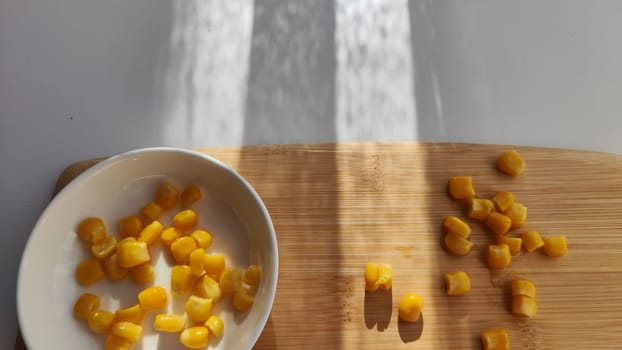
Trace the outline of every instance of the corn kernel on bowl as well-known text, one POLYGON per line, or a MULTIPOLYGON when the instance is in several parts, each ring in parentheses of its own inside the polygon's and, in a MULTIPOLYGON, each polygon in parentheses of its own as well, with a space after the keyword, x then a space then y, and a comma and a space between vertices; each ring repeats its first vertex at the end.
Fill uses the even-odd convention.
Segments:
MULTIPOLYGON (((56 349, 104 349, 105 342, 111 348, 123 348, 123 339, 112 335, 119 333, 122 337, 125 325, 110 321, 112 313, 125 308, 126 319, 132 319, 130 310, 138 309, 138 294, 149 287, 163 286, 167 295, 167 304, 157 310, 143 312, 142 320, 135 323, 142 327, 140 338, 130 349, 187 349, 179 340, 209 330, 208 349, 250 349, 256 342, 268 319, 275 294, 278 274, 278 251, 275 233, 267 210, 260 198, 248 182, 226 165, 201 153, 173 148, 148 148, 125 153, 106 160, 84 172, 59 193, 42 214, 31 234, 22 258, 18 280, 17 301, 19 324, 29 350, 56 349), (178 238, 173 229, 158 237, 146 233, 151 266, 148 277, 143 280, 118 274, 118 280, 111 279, 105 266, 111 260, 110 253, 101 248, 91 250, 78 235, 78 224, 89 216, 102 219, 109 235, 114 235, 119 242, 124 239, 119 233, 119 220, 142 211, 143 216, 158 215, 162 226, 152 227, 163 232, 172 227, 173 217, 185 209, 182 205, 159 212, 149 205, 163 183, 170 183, 180 191, 189 186, 197 186, 203 198, 190 206, 199 219, 195 229, 207 230, 211 237, 202 232, 191 235, 189 230, 183 237, 191 237, 205 247, 206 268, 220 265, 224 254, 225 269, 253 270, 245 278, 243 293, 234 298, 226 293, 212 305, 207 324, 192 322, 186 313, 187 302, 193 291, 209 292, 213 285, 202 285, 177 294, 171 291, 171 267, 178 264, 170 251, 171 242, 178 238), (101 264, 108 275, 92 283, 96 276, 88 275, 90 284, 84 286, 76 281, 76 268, 82 263, 94 258, 95 252, 106 257, 101 264), (91 322, 99 332, 94 332, 87 321, 74 316, 74 304, 85 292, 100 297, 99 312, 91 314, 91 322), (186 320, 183 332, 172 333, 156 330, 153 324, 159 314, 162 327, 179 331, 180 320, 173 315, 183 316, 186 320)), ((135 224, 129 220, 121 226, 136 233, 135 224)), ((193 281, 204 281, 200 276, 192 275, 193 281)), ((136 236, 139 241, 144 237, 136 236)))

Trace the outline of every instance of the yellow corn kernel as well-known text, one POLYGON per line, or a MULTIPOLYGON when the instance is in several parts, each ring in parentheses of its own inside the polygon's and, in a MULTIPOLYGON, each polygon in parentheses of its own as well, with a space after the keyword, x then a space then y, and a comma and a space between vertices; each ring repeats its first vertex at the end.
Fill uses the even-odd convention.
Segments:
POLYGON ((217 275, 221 273, 225 268, 225 256, 222 254, 206 254, 205 259, 204 268, 207 274, 212 275, 217 275))
POLYGON ((100 218, 96 217, 88 217, 79 224, 77 233, 79 238, 84 242, 88 244, 95 244, 100 242, 105 239, 106 233, 106 229, 104 223, 100 218))
POLYGON ((219 317, 215 315, 213 315, 206 321, 204 325, 206 326, 213 335, 217 337, 221 337, 224 331, 224 324, 223 320, 219 317))
POLYGON ((190 262, 190 254, 197 249, 197 244, 192 237, 184 236, 176 239, 171 245, 171 253, 177 264, 181 264, 188 265, 190 262))
POLYGON ((207 347, 209 338, 209 330, 205 327, 201 326, 199 327, 193 327, 185 329, 181 332, 180 337, 180 342, 185 346, 190 349, 201 349, 207 347))
POLYGON ((98 309, 100 304, 100 298, 96 295, 89 293, 85 293, 80 295, 76 301, 73 310, 73 314, 75 318, 83 320, 87 320, 91 312, 98 309))
POLYGON ((143 316, 143 312, 139 304, 135 304, 129 307, 117 310, 115 314, 115 322, 130 322, 136 324, 140 324, 142 320, 143 316))
POLYGON ((457 176, 455 177, 451 177, 448 184, 450 196, 455 199, 466 199, 471 198, 475 196, 475 192, 473 188, 472 182, 472 178, 469 176, 457 176))
POLYGON ((245 283, 251 286, 255 286, 259 284, 260 280, 261 280, 262 272, 260 267, 256 265, 249 265, 244 275, 244 279, 245 283))
POLYGON ((155 203, 151 202, 146 205, 142 208, 141 207, 140 213, 146 217, 149 221, 147 222, 151 222, 159 219, 162 213, 162 208, 158 205, 155 203))
POLYGON ((117 256, 117 262, 121 267, 126 268, 130 268, 142 264, 151 260, 147 246, 146 242, 139 242, 132 238, 125 238, 117 244, 116 252, 117 256))
POLYGON ((173 218, 173 226, 181 230, 189 230, 195 227, 198 223, 198 216, 193 210, 187 209, 176 214, 173 218))
POLYGON ((457 295, 464 295, 469 293, 471 288, 470 280, 467 274, 463 271, 455 271, 453 272, 449 272, 445 274, 445 281, 447 294, 452 296, 457 295))
POLYGON ((233 293, 241 289, 242 285, 242 276, 243 274, 241 270, 237 269, 225 269, 222 273, 220 277, 220 282, 219 280, 220 287, 223 293, 227 294, 228 293, 233 293))
POLYGON ((379 275, 379 268, 377 263, 373 263, 367 262, 365 269, 365 289, 372 292, 378 290, 379 286, 377 282, 379 275))
POLYGON ((135 215, 127 216, 120 219, 119 224, 119 234, 123 237, 137 237, 140 233, 143 228, 143 223, 139 216, 135 215))
POLYGON ((472 198, 469 202, 469 210, 468 215, 472 218, 481 221, 485 221, 490 215, 494 209, 494 204, 491 200, 479 198, 472 198))
POLYGON ((154 202, 161 208, 164 210, 169 210, 175 207, 178 203, 180 198, 180 194, 178 190, 171 184, 166 182, 161 185, 156 195, 154 202))
POLYGON ((534 230, 529 230, 522 234, 521 237, 523 242, 523 246, 527 252, 532 252, 537 249, 538 249, 544 245, 544 242, 538 232, 534 230))
POLYGON ((129 322, 117 322, 113 327, 111 332, 113 335, 125 340, 130 343, 135 343, 140 339, 142 332, 142 327, 136 324, 129 322))
POLYGON ((235 309, 239 311, 245 311, 249 309, 253 305, 254 301, 254 296, 249 288, 244 287, 239 290, 233 294, 232 299, 232 303, 235 309))
POLYGON ((168 332, 173 333, 180 332, 183 330, 186 321, 184 317, 182 316, 171 314, 158 314, 154 320, 154 328, 159 331, 164 332, 168 332))
POLYGON ((512 292, 511 293, 513 297, 520 296, 520 295, 528 297, 535 299, 536 297, 536 288, 534 284, 530 281, 526 279, 520 278, 516 278, 512 280, 511 288, 512 292))
POLYGON ((189 264, 191 271, 194 276, 199 276, 204 272, 205 253, 204 249, 200 248, 196 248, 190 255, 189 260, 189 264))
POLYGON ((538 308, 535 299, 526 296, 521 295, 513 297, 512 308, 512 314, 517 316, 524 317, 532 318, 537 314, 538 308))
POLYGON ((490 229, 495 233, 499 235, 503 235, 507 233, 510 228, 512 223, 510 218, 503 214, 496 212, 492 212, 486 221, 486 226, 490 229))
POLYGON ((197 201, 201 199, 202 195, 201 191, 198 186, 195 185, 191 185, 184 190, 181 195, 181 201, 183 206, 185 207, 189 207, 197 201))
POLYGON ((215 303, 219 301, 222 296, 222 292, 219 286, 217 281, 207 275, 202 275, 195 283, 193 289, 194 294, 200 297, 212 299, 215 303))
POLYGON ((105 310, 94 310, 89 314, 88 321, 88 325, 91 331, 95 333, 104 333, 112 326, 114 322, 114 318, 115 318, 113 313, 105 310))
POLYGON ((172 227, 170 227, 164 230, 163 230, 160 236, 160 238, 161 242, 165 245, 170 248, 171 244, 177 239, 183 236, 182 232, 176 228, 172 227))
POLYGON ((190 235, 193 239, 194 238, 200 248, 206 249, 210 247, 212 243, 212 238, 211 234, 207 231, 202 229, 198 229, 193 231, 190 235))
POLYGON ((126 269, 118 265, 118 257, 116 253, 104 260, 104 269, 109 279, 113 281, 119 281, 125 279, 127 276, 129 271, 126 269))
POLYGON ((191 268, 186 265, 174 265, 171 271, 171 291, 174 295, 181 294, 189 290, 192 284, 192 275, 191 268))
POLYGON ((77 266, 75 274, 77 280, 79 284, 84 285, 89 285, 94 283, 102 279, 105 275, 102 265, 101 261, 98 259, 91 259, 82 262, 77 266))
POLYGON ((420 316, 423 306, 423 298, 419 295, 415 293, 406 293, 402 298, 399 304, 398 310, 399 318, 406 322, 416 322, 419 320, 420 316))
POLYGON ((501 154, 497 160, 496 164, 498 169, 503 172, 511 176, 516 176, 520 175, 523 171, 524 167, 524 162, 523 160, 516 150, 509 150, 501 154))
POLYGON ((378 267, 378 278, 377 282, 376 282, 381 290, 390 290, 392 287, 392 283, 393 271, 391 265, 387 264, 379 264, 378 267))
POLYGON ((108 335, 106 338, 104 348, 106 350, 129 350, 131 344, 124 339, 116 336, 114 335, 108 335))
POLYGON ((444 221, 443 226, 447 231, 453 232, 467 239, 471 233, 471 228, 463 221, 457 217, 449 215, 444 221))
POLYGON ((185 304, 185 310, 190 320, 204 322, 209 318, 213 303, 212 299, 199 297, 194 295, 190 296, 185 304))
POLYGON ((153 281, 155 277, 155 271, 153 265, 149 262, 147 262, 132 268, 131 271, 132 277, 135 282, 139 284, 144 284, 149 283, 153 281))
POLYGON ((497 211, 502 212, 504 212, 508 210, 514 202, 514 197, 512 193, 511 192, 503 191, 499 191, 501 192, 496 192, 492 199, 493 202, 497 211))
POLYGON ((167 296, 166 292, 164 288, 160 286, 154 286, 145 289, 138 294, 138 299, 140 306, 143 311, 148 311, 158 309, 164 307, 167 303, 167 296))
POLYGON ((522 243, 522 239, 518 237, 507 237, 503 235, 499 235, 498 237, 497 244, 504 244, 508 245, 511 254, 513 255, 517 254, 521 251, 522 243))
POLYGON ((146 242, 149 246, 153 243, 159 238, 163 228, 163 226, 158 220, 154 220, 143 229, 139 235, 137 241, 142 242, 146 242))
POLYGON ((520 203, 514 202, 510 207, 504 214, 510 218, 512 222, 511 227, 513 229, 519 228, 523 226, 526 220, 527 214, 527 208, 520 203))
POLYGON ((502 328, 495 328, 484 331, 481 335, 481 339, 483 350, 509 350, 510 348, 509 338, 508 334, 506 330, 502 328))
POLYGON ((448 232, 445 236, 444 241, 446 248, 453 254, 461 256, 465 255, 469 253, 473 245, 473 243, 454 232, 448 232))
POLYGON ((567 251, 567 241, 565 236, 559 236, 557 237, 547 237, 543 238, 543 251, 547 256, 554 257, 560 257, 566 255, 567 251))
POLYGON ((108 235, 102 242, 91 245, 91 251, 94 257, 101 259, 107 258, 111 256, 116 250, 117 239, 113 235, 108 235))
POLYGON ((504 244, 498 245, 489 245, 488 250, 488 263, 490 268, 495 269, 501 269, 505 268, 509 266, 511 262, 511 254, 508 245, 504 244))

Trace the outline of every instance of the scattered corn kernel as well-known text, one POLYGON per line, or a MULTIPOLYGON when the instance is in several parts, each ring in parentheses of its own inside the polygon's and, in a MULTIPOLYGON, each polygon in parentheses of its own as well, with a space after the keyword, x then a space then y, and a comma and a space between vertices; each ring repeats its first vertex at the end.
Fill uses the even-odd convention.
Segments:
POLYGON ((512 193, 511 192, 503 191, 498 191, 500 192, 496 192, 492 199, 493 202, 495 206, 495 209, 500 212, 504 212, 508 210, 514 202, 514 197, 512 193))
POLYGON ((142 332, 142 327, 136 324, 129 322, 119 322, 114 325, 111 333, 116 336, 125 340, 130 343, 135 343, 140 339, 142 332))
POLYGON ((514 202, 510 207, 504 214, 510 218, 512 222, 511 227, 512 229, 519 228, 523 226, 526 220, 527 214, 527 208, 520 203, 514 202))
POLYGON ((506 330, 502 328, 495 328, 484 331, 481 335, 481 339, 483 350, 509 350, 510 348, 509 338, 508 334, 506 330))
POLYGON ((75 274, 77 280, 79 284, 84 285, 89 285, 94 283, 102 279, 105 275, 102 265, 101 261, 98 259, 91 259, 82 262, 77 266, 75 274))
POLYGON ((220 287, 223 293, 227 294, 228 293, 233 293, 241 289, 242 285, 242 281, 243 275, 242 271, 238 269, 227 269, 222 272, 220 278, 220 282, 219 280, 220 287))
POLYGON ((489 245, 488 250, 488 263, 490 268, 495 269, 501 269, 505 268, 509 266, 511 262, 511 254, 508 245, 504 244, 498 245, 489 245))
POLYGON ((510 228, 512 223, 510 218, 503 214, 496 212, 492 212, 486 221, 486 225, 495 233, 499 235, 503 235, 507 233, 510 228))
POLYGON ((204 272, 205 253, 204 249, 200 248, 196 248, 190 255, 189 260, 189 264, 191 271, 194 276, 199 276, 204 272))
POLYGON ((141 231, 137 240, 140 242, 146 242, 149 246, 153 243, 159 238, 163 228, 163 226, 158 220, 154 220, 141 231))
POLYGON ((220 300, 222 296, 222 292, 219 286, 217 281, 207 275, 202 275, 195 283, 193 289, 193 293, 198 296, 211 299, 216 303, 220 300))
POLYGON ((261 279, 262 272, 260 267, 256 265, 249 265, 244 275, 244 279, 245 283, 251 286, 255 286, 258 285, 261 279))
POLYGON ((88 325, 91 331, 95 333, 104 333, 113 325, 115 317, 113 313, 105 310, 94 310, 89 314, 88 321, 88 325))
POLYGON ((198 216, 193 210, 187 209, 176 214, 173 218, 173 226, 181 230, 189 230, 195 227, 198 223, 198 216))
POLYGON ((222 254, 205 254, 205 260, 204 267, 207 274, 212 275, 217 275, 221 273, 225 268, 225 256, 222 254))
POLYGON ((185 329, 181 332, 180 337, 180 342, 185 346, 190 349, 201 349, 207 347, 208 343, 209 335, 209 330, 205 327, 202 326, 198 327, 193 327, 185 329))
POLYGON ((249 309, 253 305, 254 301, 254 297, 250 289, 245 287, 243 287, 233 294, 232 299, 232 303, 235 309, 239 311, 245 311, 249 309))
POLYGON ((445 274, 445 281, 447 294, 452 296, 457 295, 464 295, 469 293, 471 288, 470 280, 467 274, 463 271, 455 271, 453 272, 449 272, 445 274))
POLYGON ((119 281, 125 279, 127 276, 129 271, 126 269, 118 265, 118 257, 116 253, 114 253, 108 258, 104 260, 104 269, 106 273, 110 280, 115 281, 119 281))
POLYGON ((189 258, 192 252, 197 249, 197 245, 195 241, 192 237, 186 236, 182 236, 174 241, 170 246, 171 252, 177 264, 189 264, 189 258))
POLYGON ((193 239, 194 238, 197 244, 200 248, 206 249, 210 247, 212 243, 212 238, 211 234, 207 231, 202 229, 198 229, 193 231, 190 235, 193 239))
POLYGON ((379 269, 377 263, 373 263, 367 262, 365 269, 365 289, 372 292, 378 290, 379 286, 377 282, 379 275, 379 269))
POLYGON ((167 303, 167 296, 166 292, 164 288, 160 286, 154 286, 145 289, 138 294, 138 299, 140 306, 143 311, 148 311, 158 309, 164 307, 167 303))
POLYGON ((104 223, 100 218, 96 217, 88 217, 79 224, 77 233, 79 238, 84 242, 88 244, 95 244, 100 242, 105 239, 106 233, 106 229, 104 223))
POLYGON ((534 284, 530 281, 526 279, 520 278, 516 278, 512 280, 511 288, 512 290, 512 296, 514 297, 522 295, 528 297, 535 299, 536 295, 536 288, 534 284))
POLYGON ((498 169, 503 172, 511 176, 516 176, 520 175, 523 171, 524 167, 524 162, 523 160, 516 150, 508 150, 510 151, 503 152, 497 160, 496 164, 498 169))
POLYGON ((106 338, 104 348, 106 350, 129 350, 131 344, 124 339, 116 336, 114 335, 108 335, 106 338))
POLYGON ((511 254, 513 255, 517 254, 521 251, 522 243, 522 239, 518 237, 508 237, 503 235, 499 235, 498 237, 497 244, 504 244, 508 245, 511 254))
POLYGON ((93 311, 98 310, 100 303, 100 298, 96 295, 89 293, 85 293, 80 295, 76 301, 74 305, 73 312, 74 317, 78 319, 84 320, 88 320, 89 314, 93 311))
POLYGON ((202 194, 201 191, 198 186, 194 185, 191 185, 184 190, 181 195, 181 201, 183 206, 185 207, 189 207, 197 201, 202 198, 202 194))
POLYGON ((221 337, 224 331, 224 324, 223 320, 219 317, 215 315, 213 315, 206 321, 204 325, 206 326, 213 335, 217 337, 221 337))
POLYGON ((119 234, 123 237, 137 237, 141 232, 143 227, 143 223, 139 216, 135 215, 127 216, 120 219, 119 224, 119 234))
POLYGON ((469 205, 469 210, 468 215, 472 218, 481 221, 485 221, 490 215, 494 209, 494 204, 491 200, 479 198, 471 198, 469 205))
POLYGON ((165 245, 170 248, 171 245, 175 240, 183 235, 179 230, 173 227, 170 227, 164 230, 163 230, 160 236, 160 238, 161 242, 165 245))
POLYGON ((551 257, 560 257, 566 255, 567 251, 567 241, 565 236, 559 236, 557 237, 547 237, 543 238, 543 252, 547 255, 551 257))
POLYGON ((130 268, 142 264, 151 260, 147 246, 147 243, 143 242, 139 242, 131 238, 125 238, 117 244, 116 252, 117 256, 117 262, 121 267, 126 268, 130 268))
POLYGON ((186 321, 184 317, 182 316, 171 314, 158 314, 154 320, 154 328, 159 331, 164 332, 168 332, 173 333, 180 332, 183 330, 186 321))
POLYGON ((151 202, 144 206, 140 211, 149 221, 149 222, 154 221, 159 219, 162 213, 162 208, 158 205, 155 203, 151 202))
POLYGON ((467 239, 471 233, 471 228, 466 223, 455 216, 448 216, 445 220, 443 225, 448 231, 453 232, 467 239))
POLYGON ((464 238, 458 234, 453 232, 448 232, 445 236, 444 241, 446 248, 452 253, 456 255, 461 255, 459 256, 465 255, 469 253, 473 245, 470 241, 464 238))
POLYGON ((171 290, 173 294, 181 294, 189 290, 192 284, 192 275, 191 268, 186 265, 176 265, 172 267, 171 274, 171 290))
POLYGON ((392 283, 393 271, 391 265, 387 264, 379 264, 378 267, 378 278, 377 282, 376 282, 381 290, 390 290, 392 287, 392 283))
POLYGON ((416 322, 419 320, 420 316, 423 306, 423 298, 419 295, 415 293, 406 293, 402 298, 399 304, 398 310, 400 319, 406 322, 416 322))
POLYGON ((116 250, 117 239, 111 235, 107 235, 104 240, 99 243, 93 244, 91 247, 91 251, 94 257, 101 259, 107 258, 111 256, 116 250))
POLYGON ((534 230, 529 230, 522 234, 521 237, 523 242, 523 246, 527 252, 532 252, 537 249, 543 246, 544 242, 538 232, 534 230))
POLYGON ((142 320, 143 316, 143 312, 139 304, 135 304, 129 307, 117 310, 115 314, 115 322, 130 322, 136 324, 140 324, 142 320))
POLYGON ((171 184, 167 182, 162 184, 157 193, 154 201, 158 205, 164 210, 169 210, 175 207, 178 203, 180 198, 180 194, 178 190, 171 184))
POLYGON ((472 182, 472 178, 469 176, 457 176, 449 179, 449 193, 452 198, 457 199, 466 199, 471 198, 475 196, 475 192, 473 188, 472 182))
POLYGON ((200 296, 191 295, 185 304, 185 310, 190 320, 204 322, 209 318, 213 303, 212 299, 199 297, 200 296))
POLYGON ((535 316, 537 313, 538 308, 535 299, 521 295, 513 297, 512 308, 512 314, 518 316, 531 318, 535 316))
POLYGON ((143 284, 149 283, 153 281, 155 277, 155 271, 153 266, 150 262, 146 262, 131 269, 132 278, 136 283, 143 284))

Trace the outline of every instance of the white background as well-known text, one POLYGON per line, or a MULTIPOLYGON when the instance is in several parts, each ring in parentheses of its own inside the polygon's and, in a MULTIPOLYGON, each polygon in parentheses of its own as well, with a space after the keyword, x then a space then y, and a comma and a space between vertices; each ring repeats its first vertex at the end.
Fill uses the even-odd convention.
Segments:
POLYGON ((77 160, 111 155, 137 148, 162 145, 192 147, 270 143, 381 140, 459 141, 560 147, 622 152, 622 65, 622 4, 618 1, 545 0, 513 1, 333 0, 315 1, 241 0, 0 0, 0 233, 2 241, 0 257, 0 349, 12 348, 15 331, 15 286, 20 256, 32 226, 48 201, 57 176, 64 167, 77 160))

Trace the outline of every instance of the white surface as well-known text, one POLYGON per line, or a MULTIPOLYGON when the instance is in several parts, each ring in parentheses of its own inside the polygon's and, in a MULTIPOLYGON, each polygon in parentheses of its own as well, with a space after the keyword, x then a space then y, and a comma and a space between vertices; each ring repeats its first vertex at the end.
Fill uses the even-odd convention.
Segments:
POLYGON ((616 0, 434 1, 412 0, 321 1, 233 0, 228 1, 168 0, 0 0, 0 161, 2 165, 0 219, 3 224, 1 262, 0 343, 2 349, 12 344, 15 327, 15 284, 18 261, 27 236, 49 198, 56 177, 64 167, 75 160, 110 155, 149 145, 204 146, 283 142, 301 142, 371 140, 415 140, 526 144, 622 152, 621 117, 622 71, 620 37, 622 33, 622 3, 616 0))
MULTIPOLYGON (((75 233, 75 226, 86 216, 100 216, 109 228, 121 217, 131 215, 146 202, 150 201, 163 181, 168 181, 181 189, 190 184, 197 184, 205 196, 194 208, 199 215, 200 226, 212 233, 214 241, 208 252, 225 253, 228 267, 244 268, 252 263, 262 267, 262 279, 255 296, 255 303, 247 313, 235 313, 229 302, 218 303, 213 310, 227 324, 222 339, 210 342, 217 349, 250 349, 260 334, 269 315, 276 288, 278 272, 278 254, 275 235, 266 208, 251 187, 231 170, 198 153, 176 151, 172 149, 151 149, 145 151, 131 152, 101 163, 75 180, 54 199, 37 224, 25 251, 25 259, 20 269, 18 308, 24 336, 31 349, 94 349, 102 347, 104 336, 94 337, 82 321, 75 320, 72 315, 73 304, 81 293, 91 293, 102 297, 101 309, 112 310, 128 307, 136 303, 136 295, 147 286, 134 283, 131 278, 118 282, 112 282, 107 279, 88 286, 80 286, 73 282, 77 264, 92 257, 75 233), (40 291, 47 291, 44 297, 40 291)), ((155 313, 148 313, 143 320, 144 331, 142 340, 135 349, 185 349, 176 336, 160 336, 151 327, 155 313)), ((154 283, 169 289, 171 267, 176 264, 157 244, 150 248, 156 276, 154 283)), ((169 295, 169 304, 166 312, 180 314, 184 313, 184 302, 188 296, 174 298, 169 295)), ((172 222, 172 213, 160 220, 167 226, 172 222)))

